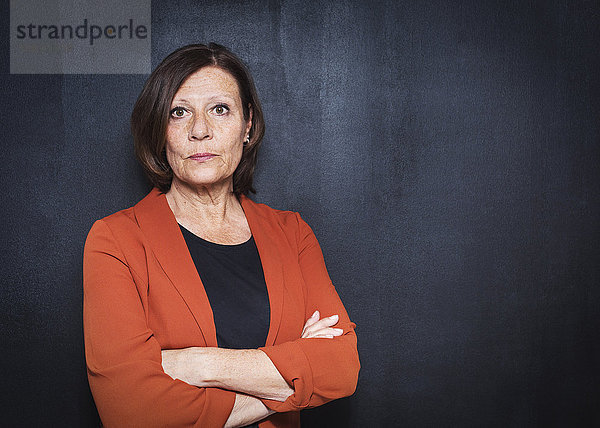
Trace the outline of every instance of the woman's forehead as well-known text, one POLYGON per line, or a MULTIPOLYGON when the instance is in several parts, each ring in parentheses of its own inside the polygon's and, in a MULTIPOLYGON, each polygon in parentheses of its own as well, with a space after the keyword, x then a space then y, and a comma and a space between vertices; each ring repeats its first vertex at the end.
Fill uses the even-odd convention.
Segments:
POLYGON ((175 96, 176 98, 185 94, 187 96, 193 95, 201 97, 209 97, 217 95, 226 95, 236 99, 239 99, 239 90, 237 82, 233 76, 228 72, 218 67, 212 66, 208 66, 200 69, 189 76, 182 84, 179 88, 175 96))

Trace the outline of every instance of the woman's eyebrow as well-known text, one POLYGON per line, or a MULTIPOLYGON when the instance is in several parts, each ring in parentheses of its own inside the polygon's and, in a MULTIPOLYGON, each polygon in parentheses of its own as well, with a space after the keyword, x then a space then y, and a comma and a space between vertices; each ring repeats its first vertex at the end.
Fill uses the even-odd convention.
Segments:
MULTIPOLYGON (((236 98, 233 96, 225 94, 213 94, 215 95, 211 95, 205 100, 208 102, 212 102, 220 100, 226 100, 232 103, 235 103, 236 98)), ((173 106, 179 103, 184 104, 194 104, 191 102, 186 98, 174 98, 171 104, 173 106)))
POLYGON ((222 99, 235 100, 235 97, 233 97, 227 94, 214 94, 209 97, 208 100, 212 101, 218 99, 222 99))
POLYGON ((179 103, 184 103, 189 104, 189 101, 187 99, 183 98, 178 98, 180 99, 174 98, 173 97, 172 105, 179 103))

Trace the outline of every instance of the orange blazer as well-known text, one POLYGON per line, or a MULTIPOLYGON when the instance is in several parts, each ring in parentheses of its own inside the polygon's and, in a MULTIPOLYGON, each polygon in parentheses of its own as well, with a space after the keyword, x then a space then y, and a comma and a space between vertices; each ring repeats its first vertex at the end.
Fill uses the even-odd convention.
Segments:
MULTIPOLYGON (((84 332, 88 379, 102 423, 108 427, 223 426, 234 404, 235 392, 216 388, 198 388, 164 374, 161 364, 161 350, 200 346, 217 347, 212 310, 200 279, 175 218, 164 195, 155 189, 134 207, 121 211, 96 222, 90 230, 84 249, 84 332)), ((299 426, 299 410, 317 406, 353 393, 357 383, 359 364, 354 328, 328 276, 320 247, 310 227, 294 212, 275 210, 241 196, 241 203, 259 252, 267 286, 270 306, 270 326, 264 350, 295 393, 284 402, 262 400, 266 405, 277 412, 260 424, 261 428, 299 426), (300 339, 304 323, 317 308, 324 317, 337 313, 340 317, 337 327, 344 329, 343 335, 332 339, 300 339)))

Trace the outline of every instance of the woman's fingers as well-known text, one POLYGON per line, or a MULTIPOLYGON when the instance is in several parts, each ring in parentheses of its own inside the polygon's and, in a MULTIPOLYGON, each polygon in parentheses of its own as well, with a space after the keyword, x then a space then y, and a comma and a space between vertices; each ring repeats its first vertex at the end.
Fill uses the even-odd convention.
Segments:
POLYGON ((310 326, 310 328, 314 329, 318 329, 330 327, 336 325, 339 320, 339 319, 338 315, 332 315, 332 316, 324 318, 321 319, 310 326))
POLYGON ((314 338, 318 337, 325 338, 332 338, 336 336, 340 336, 343 332, 343 330, 338 328, 332 328, 339 320, 338 315, 334 315, 319 320, 315 320, 315 314, 319 315, 317 310, 305 324, 301 338, 314 338))
POLYGON ((318 320, 319 322, 320 314, 318 310, 316 310, 306 322, 303 328, 302 334, 310 327, 316 323, 318 320))
POLYGON ((303 338, 331 338, 342 335, 343 334, 343 330, 342 329, 332 328, 325 328, 327 329, 323 329, 315 331, 310 331, 305 333, 302 337, 303 338))
POLYGON ((343 329, 333 328, 325 328, 314 332, 309 333, 309 336, 306 338, 315 338, 319 337, 328 338, 332 338, 338 336, 339 336, 343 333, 343 329))
POLYGON ((306 322, 304 328, 307 328, 319 321, 320 317, 320 313, 317 309, 306 322))

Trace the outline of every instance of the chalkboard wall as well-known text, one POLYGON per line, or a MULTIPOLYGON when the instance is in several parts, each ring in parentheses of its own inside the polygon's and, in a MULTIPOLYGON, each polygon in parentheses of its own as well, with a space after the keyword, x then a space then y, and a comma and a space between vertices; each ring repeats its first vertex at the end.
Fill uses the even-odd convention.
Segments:
MULTIPOLYGON (((600 426, 598 365, 600 358, 600 3, 593 1, 258 1, 152 2, 152 65, 176 48, 189 43, 216 41, 229 47, 245 61, 253 73, 264 108, 267 128, 256 177, 257 200, 278 208, 299 211, 317 233, 332 278, 357 328, 362 368, 356 395, 303 413, 304 426, 502 427, 511 426, 600 426)), ((135 203, 150 190, 133 156, 128 118, 146 75, 10 75, 9 70, 9 4, 5 1, 0 8, 2 117, 0 300, 2 426, 97 426, 98 418, 86 379, 82 331, 82 247, 92 221, 135 203)))

